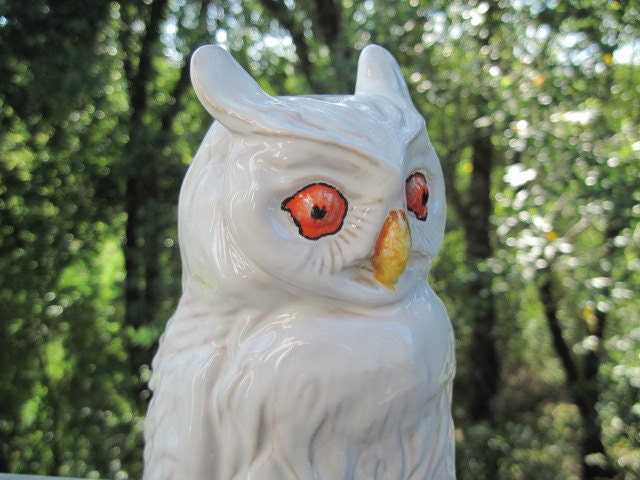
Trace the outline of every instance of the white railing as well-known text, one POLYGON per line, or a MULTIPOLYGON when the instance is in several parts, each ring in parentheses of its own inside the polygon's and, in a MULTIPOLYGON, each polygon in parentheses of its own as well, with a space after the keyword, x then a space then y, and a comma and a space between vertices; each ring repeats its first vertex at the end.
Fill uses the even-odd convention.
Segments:
POLYGON ((66 477, 54 477, 46 476, 28 475, 18 474, 4 473, 0 473, 0 480, 83 480, 81 479, 66 477))

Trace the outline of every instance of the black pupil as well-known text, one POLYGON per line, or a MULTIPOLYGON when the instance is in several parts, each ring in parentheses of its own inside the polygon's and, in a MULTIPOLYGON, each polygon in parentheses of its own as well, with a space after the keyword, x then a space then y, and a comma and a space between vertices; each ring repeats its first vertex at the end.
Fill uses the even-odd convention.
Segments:
POLYGON ((426 205, 429 197, 428 191, 426 189, 422 194, 422 205, 426 205))
POLYGON ((314 219, 319 220, 323 219, 326 215, 327 211, 326 210, 326 206, 319 207, 318 205, 313 205, 311 212, 311 217, 314 219))

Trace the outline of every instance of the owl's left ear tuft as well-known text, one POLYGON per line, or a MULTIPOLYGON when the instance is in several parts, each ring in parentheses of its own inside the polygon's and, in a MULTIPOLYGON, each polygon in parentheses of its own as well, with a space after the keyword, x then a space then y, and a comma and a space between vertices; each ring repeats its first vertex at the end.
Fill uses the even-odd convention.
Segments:
POLYGON ((401 104, 413 104, 409 94, 407 86, 398 64, 394 58, 387 50, 380 46, 372 44, 364 48, 359 58, 355 93, 367 93, 380 94, 388 97, 401 104))
POLYGON ((262 90, 258 84, 223 47, 212 45, 206 45, 196 50, 192 56, 190 68, 192 84, 199 100, 211 115, 228 129, 237 132, 252 130, 251 126, 256 124, 255 113, 274 103, 274 99, 262 90))

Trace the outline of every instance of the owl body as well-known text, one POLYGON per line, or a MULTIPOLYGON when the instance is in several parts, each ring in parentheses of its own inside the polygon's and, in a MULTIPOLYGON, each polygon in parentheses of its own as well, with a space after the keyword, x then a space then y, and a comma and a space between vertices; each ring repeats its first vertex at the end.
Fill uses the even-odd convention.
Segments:
POLYGON ((439 164, 421 118, 412 105, 396 63, 386 51, 376 46, 366 48, 360 59, 356 95, 335 97, 269 97, 221 48, 205 47, 193 55, 192 75, 199 98, 216 119, 196 155, 183 184, 180 198, 179 227, 183 267, 183 297, 161 340, 150 384, 154 394, 145 425, 145 479, 156 480, 179 478, 229 480, 347 479, 454 479, 453 427, 450 414, 451 386, 455 368, 453 337, 446 311, 425 280, 440 245, 444 227, 444 189, 439 164))

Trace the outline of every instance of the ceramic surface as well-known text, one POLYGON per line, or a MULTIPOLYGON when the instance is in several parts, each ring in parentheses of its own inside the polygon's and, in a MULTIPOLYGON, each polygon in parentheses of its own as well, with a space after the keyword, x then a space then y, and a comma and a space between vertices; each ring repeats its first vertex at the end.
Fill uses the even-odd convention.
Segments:
POLYGON ((223 48, 206 45, 194 53, 191 66, 193 85, 202 104, 216 120, 206 136, 186 176, 180 196, 179 228, 183 267, 183 297, 161 340, 150 384, 154 394, 145 425, 145 479, 285 480, 305 479, 454 479, 454 444, 450 405, 455 362, 452 329, 443 305, 425 281, 442 242, 445 218, 445 191, 440 165, 422 120, 414 107, 397 63, 385 49, 371 45, 360 54, 355 95, 335 96, 269 97, 223 48))

